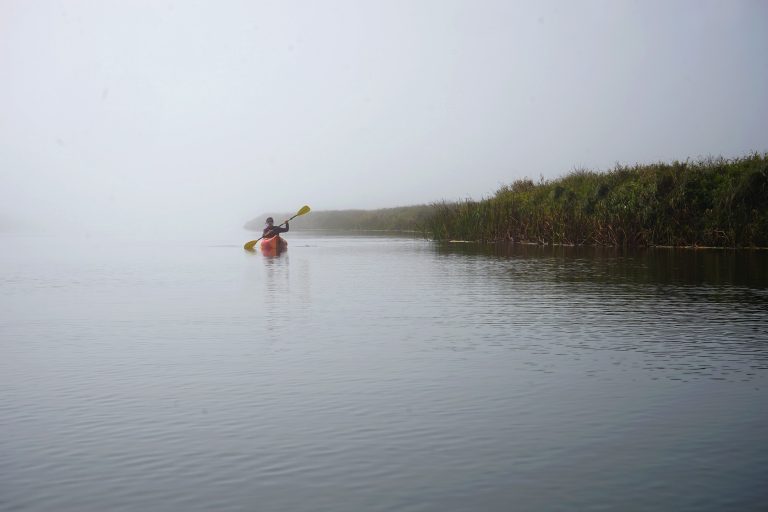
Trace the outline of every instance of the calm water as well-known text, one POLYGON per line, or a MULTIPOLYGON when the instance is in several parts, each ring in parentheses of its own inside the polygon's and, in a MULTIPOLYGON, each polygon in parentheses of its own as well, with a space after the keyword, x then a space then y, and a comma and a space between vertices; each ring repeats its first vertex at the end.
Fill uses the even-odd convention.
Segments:
POLYGON ((679 511, 766 510, 768 480, 768 252, 668 251, 621 252, 523 247, 510 249, 439 245, 416 239, 291 235, 289 252, 275 259, 242 251, 242 240, 145 243, 0 235, 0 510, 69 511, 395 511, 618 510, 679 511))

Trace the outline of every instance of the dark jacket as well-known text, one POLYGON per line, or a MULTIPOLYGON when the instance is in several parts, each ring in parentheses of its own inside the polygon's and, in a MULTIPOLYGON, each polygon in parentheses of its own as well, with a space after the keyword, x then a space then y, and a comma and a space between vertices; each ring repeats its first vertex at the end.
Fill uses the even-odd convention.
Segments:
POLYGON ((287 221, 284 228, 277 226, 269 227, 265 227, 263 231, 263 238, 269 238, 276 235, 289 231, 289 225, 287 221))

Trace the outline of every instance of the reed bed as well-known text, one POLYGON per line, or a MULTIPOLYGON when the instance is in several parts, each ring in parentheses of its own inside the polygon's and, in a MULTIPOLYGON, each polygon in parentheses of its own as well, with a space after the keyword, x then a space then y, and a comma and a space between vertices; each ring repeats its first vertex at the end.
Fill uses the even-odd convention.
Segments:
POLYGON ((577 170, 559 179, 535 183, 526 178, 500 188, 492 197, 477 201, 442 202, 433 204, 432 214, 420 226, 430 237, 439 240, 466 240, 486 242, 505 240, 543 244, 623 246, 673 246, 768 247, 768 154, 756 153, 737 159, 710 158, 693 161, 617 167, 608 172, 577 170))

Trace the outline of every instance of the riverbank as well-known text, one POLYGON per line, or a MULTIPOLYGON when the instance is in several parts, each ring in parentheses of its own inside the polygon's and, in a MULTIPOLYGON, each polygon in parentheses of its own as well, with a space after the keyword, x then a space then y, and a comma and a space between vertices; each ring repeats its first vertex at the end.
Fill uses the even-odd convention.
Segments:
POLYGON ((768 155, 754 154, 731 160, 720 158, 686 162, 662 163, 630 167, 620 166, 606 173, 580 170, 559 179, 536 183, 525 178, 499 189, 493 197, 478 201, 444 202, 433 205, 435 211, 424 227, 431 237, 438 240, 511 241, 544 244, 621 246, 768 247, 768 155))
MULTIPOLYGON (((768 154, 754 154, 735 159, 713 158, 692 161, 616 167, 608 172, 578 170, 558 179, 535 182, 529 179, 518 180, 502 187, 491 197, 476 201, 470 200, 372 210, 315 211, 292 222, 292 228, 314 230, 417 232, 433 240, 484 242, 509 241, 542 245, 588 245, 622 247, 768 247, 768 154)), ((261 231, 266 213, 244 225, 246 229, 261 231)), ((277 220, 293 214, 272 214, 277 220)))

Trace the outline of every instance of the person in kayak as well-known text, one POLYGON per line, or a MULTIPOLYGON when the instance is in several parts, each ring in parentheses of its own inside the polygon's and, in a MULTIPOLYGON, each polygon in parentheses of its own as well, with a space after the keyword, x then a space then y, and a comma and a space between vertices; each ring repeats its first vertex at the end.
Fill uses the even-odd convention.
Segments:
POLYGON ((268 217, 266 220, 266 226, 263 231, 263 238, 269 238, 275 236, 281 233, 288 232, 289 230, 289 224, 287 220, 285 223, 285 227, 283 228, 279 226, 274 226, 274 221, 272 217, 268 217))

